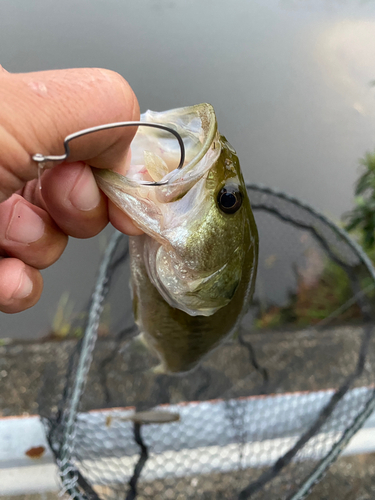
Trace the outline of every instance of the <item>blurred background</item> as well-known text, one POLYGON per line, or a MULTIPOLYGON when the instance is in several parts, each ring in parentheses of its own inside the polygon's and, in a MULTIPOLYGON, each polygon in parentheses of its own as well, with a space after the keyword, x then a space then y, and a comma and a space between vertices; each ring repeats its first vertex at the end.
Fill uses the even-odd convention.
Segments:
MULTIPOLYGON (((234 0, 230 2, 221 0, 139 0, 135 2, 115 0, 62 0, 56 3, 45 0, 3 0, 0 4, 0 63, 10 72, 23 72, 74 67, 104 67, 118 72, 128 80, 138 97, 141 109, 161 110, 209 101, 216 110, 220 130, 237 150, 246 180, 279 188, 308 202, 336 221, 353 205, 353 185, 358 173, 358 159, 375 147, 375 88, 371 85, 375 77, 375 3, 363 1, 234 0)), ((35 339, 48 334, 58 311, 68 301, 75 310, 83 308, 89 299, 97 266, 110 232, 109 227, 104 233, 89 241, 71 240, 65 253, 58 263, 43 272, 45 287, 40 303, 31 310, 11 316, 0 313, 0 338, 35 339)))

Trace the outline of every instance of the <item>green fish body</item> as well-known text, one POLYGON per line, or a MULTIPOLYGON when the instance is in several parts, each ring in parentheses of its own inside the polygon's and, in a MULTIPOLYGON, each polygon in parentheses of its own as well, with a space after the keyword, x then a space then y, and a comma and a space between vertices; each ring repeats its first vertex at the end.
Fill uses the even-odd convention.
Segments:
POLYGON ((215 114, 211 105, 202 104, 161 113, 149 112, 142 115, 142 120, 167 125, 178 131, 183 138, 186 150, 186 162, 180 171, 176 169, 180 152, 177 142, 170 133, 147 127, 140 127, 132 144, 132 165, 126 177, 109 170, 93 169, 98 185, 113 202, 134 220, 135 224, 144 231, 144 235, 130 237, 131 281, 135 319, 145 343, 157 352, 161 361, 159 371, 177 373, 190 370, 224 338, 236 329, 250 302, 254 289, 258 255, 258 234, 236 153, 223 136, 218 133, 215 114), (168 184, 161 186, 145 186, 139 184, 139 180, 161 180, 168 179, 168 184))

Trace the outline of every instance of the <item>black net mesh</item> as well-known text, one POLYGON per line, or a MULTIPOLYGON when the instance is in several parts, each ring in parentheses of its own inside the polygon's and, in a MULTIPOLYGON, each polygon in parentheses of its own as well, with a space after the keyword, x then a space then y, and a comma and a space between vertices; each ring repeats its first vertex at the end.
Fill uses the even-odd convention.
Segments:
POLYGON ((259 231, 260 243, 260 262, 254 301, 239 330, 206 357, 196 370, 179 376, 154 373, 152 368, 158 364, 158 359, 139 342, 131 311, 127 238, 116 233, 108 247, 98 278, 98 284, 91 300, 84 338, 69 344, 68 361, 53 363, 46 371, 40 402, 41 413, 60 472, 64 490, 76 499, 247 499, 299 499, 304 497, 373 409, 375 368, 373 326, 375 273, 368 259, 340 228, 297 200, 260 186, 250 185, 248 189, 259 231), (99 319, 103 308, 107 319, 105 324, 99 319))

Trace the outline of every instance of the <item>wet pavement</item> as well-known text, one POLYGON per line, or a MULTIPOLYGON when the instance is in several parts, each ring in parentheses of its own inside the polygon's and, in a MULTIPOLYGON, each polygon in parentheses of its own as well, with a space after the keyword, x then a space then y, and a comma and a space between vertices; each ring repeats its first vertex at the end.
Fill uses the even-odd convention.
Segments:
MULTIPOLYGON (((259 365, 267 367, 270 382, 267 393, 277 392, 312 391, 336 386, 354 369, 362 333, 361 328, 343 327, 318 332, 310 330, 295 332, 252 333, 244 336, 251 344, 259 365), (332 361, 333 352, 340 361, 335 365, 332 361)), ((52 408, 58 401, 64 386, 64 376, 68 361, 77 344, 77 339, 63 342, 20 342, 0 346, 0 373, 1 381, 0 404, 2 416, 35 414, 39 411, 38 401, 46 408, 52 408)), ((83 402, 83 409, 105 407, 105 394, 98 374, 106 366, 106 378, 110 385, 111 402, 119 405, 124 389, 127 395, 127 404, 137 404, 141 398, 152 402, 153 385, 143 383, 143 394, 139 392, 140 382, 133 388, 136 368, 142 370, 154 362, 150 354, 139 351, 139 346, 129 351, 112 339, 100 339, 96 348, 88 385, 83 402)), ((312 500, 365 500, 375 497, 375 454, 341 457, 330 469, 308 498, 312 500)), ((174 485, 174 480, 163 481, 163 491, 155 496, 158 489, 157 481, 143 485, 138 500, 151 498, 155 500, 169 498, 178 500, 203 499, 234 499, 240 483, 246 479, 246 471, 236 471, 230 474, 209 474, 191 478, 179 479, 174 485), (148 491, 154 492, 150 497, 148 491)), ((220 391, 225 392, 227 397, 239 397, 246 393, 244 384, 249 388, 253 382, 252 391, 259 387, 260 373, 256 370, 250 371, 247 358, 236 343, 228 342, 205 361, 205 368, 223 366, 221 372, 214 372, 215 384, 201 392, 201 399, 211 399, 220 391)), ((195 382, 194 376, 185 387, 181 384, 170 387, 170 391, 176 399, 188 399, 195 382)), ((58 498, 56 493, 45 493, 38 495, 0 497, 0 500, 53 500, 58 498)), ((284 473, 278 480, 280 491, 287 490, 294 477, 288 478, 288 473, 284 473)), ((366 385, 371 377, 370 364, 355 385, 366 385)), ((266 492, 258 498, 267 499, 266 492)))

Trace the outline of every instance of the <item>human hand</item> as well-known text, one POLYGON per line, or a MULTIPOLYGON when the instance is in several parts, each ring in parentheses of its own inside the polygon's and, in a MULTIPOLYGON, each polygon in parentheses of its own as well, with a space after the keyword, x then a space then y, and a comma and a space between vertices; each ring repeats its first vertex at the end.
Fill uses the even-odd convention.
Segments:
POLYGON ((136 131, 135 126, 96 132, 70 142, 70 155, 68 161, 55 166, 42 174, 40 191, 38 183, 38 164, 32 160, 32 154, 39 153, 47 155, 62 154, 64 138, 69 134, 82 129, 112 122, 139 120, 139 108, 135 95, 125 80, 118 74, 103 69, 75 69, 23 74, 10 74, 0 67, 0 311, 11 313, 20 312, 32 306, 39 300, 42 290, 42 278, 39 270, 48 267, 60 257, 66 246, 69 235, 79 238, 92 237, 101 231, 109 221, 122 232, 129 234, 140 234, 140 230, 104 196, 97 186, 88 164, 100 168, 111 168, 125 175, 130 143, 136 131))

